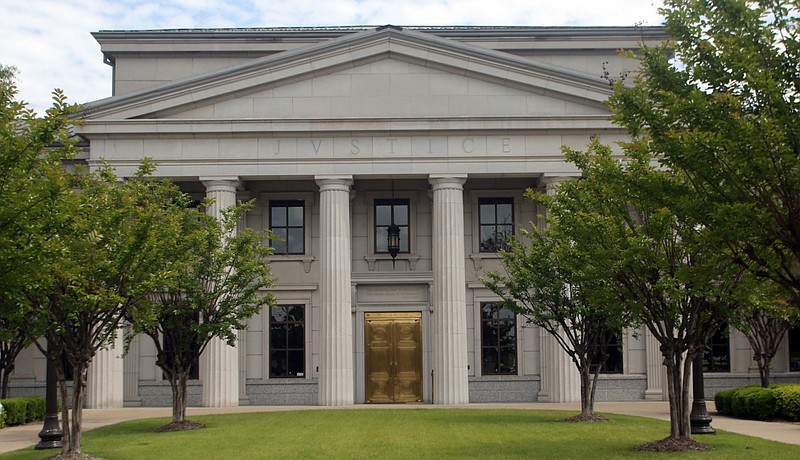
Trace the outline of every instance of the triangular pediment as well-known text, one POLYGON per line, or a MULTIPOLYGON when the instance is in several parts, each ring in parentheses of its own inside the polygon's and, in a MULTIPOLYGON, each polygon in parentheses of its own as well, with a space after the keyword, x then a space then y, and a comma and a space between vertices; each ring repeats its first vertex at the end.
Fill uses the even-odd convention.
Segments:
POLYGON ((595 115, 608 114, 602 103, 610 93, 607 83, 599 78, 496 51, 476 47, 424 33, 388 27, 343 37, 315 45, 255 60, 229 68, 110 98, 88 104, 82 115, 89 120, 162 119, 240 120, 245 119, 338 119, 344 117, 447 117, 470 116, 495 117, 595 115))

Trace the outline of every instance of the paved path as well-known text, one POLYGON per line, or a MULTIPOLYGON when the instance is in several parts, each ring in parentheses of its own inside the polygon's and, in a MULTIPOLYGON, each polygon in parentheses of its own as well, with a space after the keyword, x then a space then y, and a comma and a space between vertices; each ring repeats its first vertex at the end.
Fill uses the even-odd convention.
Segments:
MULTIPOLYGON (((409 405, 360 405, 343 408, 332 408, 313 406, 246 406, 231 408, 187 408, 188 417, 195 415, 240 412, 280 411, 322 409, 333 410, 395 407, 399 409, 406 408, 432 408, 459 407, 480 409, 485 408, 510 408, 579 411, 579 404, 573 403, 562 404, 552 403, 513 403, 509 404, 472 404, 459 406, 409 405)), ((713 417, 712 426, 716 429, 759 437, 786 443, 800 445, 800 423, 768 422, 735 419, 718 415, 714 411, 713 403, 709 403, 709 409, 713 417)), ((87 430, 127 420, 171 416, 171 408, 126 408, 122 409, 84 409, 84 429, 87 430)), ((613 413, 640 416, 665 420, 669 420, 668 406, 667 402, 638 401, 636 402, 601 402, 596 404, 596 411, 600 413, 613 413)), ((38 434, 42 426, 41 422, 26 425, 0 429, 0 453, 7 452, 31 446, 39 441, 38 434)))

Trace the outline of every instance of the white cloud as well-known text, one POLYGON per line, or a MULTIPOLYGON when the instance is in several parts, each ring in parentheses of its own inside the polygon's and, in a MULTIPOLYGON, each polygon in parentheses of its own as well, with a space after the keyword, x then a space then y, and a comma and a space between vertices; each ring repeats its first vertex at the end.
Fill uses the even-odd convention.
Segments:
POLYGON ((18 67, 20 96, 40 111, 49 106, 51 89, 59 87, 75 102, 84 102, 109 97, 111 90, 111 68, 103 63, 100 47, 89 33, 100 30, 112 30, 237 27, 267 27, 333 25, 517 25, 546 26, 573 25, 605 25, 628 26, 641 22, 647 25, 658 25, 661 20, 657 13, 659 0, 573 0, 557 2, 540 0, 318 0, 43 0, 3 0, 4 14, 0 15, 0 28, 3 32, 3 43, 0 47, 0 64, 18 67))

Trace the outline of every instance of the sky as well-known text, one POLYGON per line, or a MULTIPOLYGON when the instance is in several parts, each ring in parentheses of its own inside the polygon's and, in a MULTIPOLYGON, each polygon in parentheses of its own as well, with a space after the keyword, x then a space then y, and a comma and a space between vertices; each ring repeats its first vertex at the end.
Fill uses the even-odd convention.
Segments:
POLYGON ((392 24, 399 26, 432 25, 567 26, 610 26, 659 25, 663 22, 657 11, 661 0, 327 0, 0 0, 0 65, 16 67, 19 97, 40 113, 49 106, 53 88, 62 88, 70 102, 82 103, 111 96, 111 67, 103 63, 99 45, 90 34, 96 31, 201 28, 234 28, 312 26, 380 25, 392 24))

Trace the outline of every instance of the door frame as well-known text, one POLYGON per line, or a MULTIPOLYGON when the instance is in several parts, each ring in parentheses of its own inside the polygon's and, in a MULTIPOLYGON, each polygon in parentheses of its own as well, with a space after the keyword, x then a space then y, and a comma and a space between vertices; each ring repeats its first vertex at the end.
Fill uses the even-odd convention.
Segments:
POLYGON ((431 399, 431 365, 432 359, 429 336, 430 324, 430 307, 417 302, 413 305, 403 304, 384 303, 379 305, 372 304, 364 305, 358 305, 355 310, 354 333, 355 367, 355 401, 362 404, 366 404, 365 386, 366 388, 365 355, 366 348, 365 339, 365 313, 388 313, 419 312, 421 319, 422 365, 422 385, 423 403, 429 403, 431 399))

